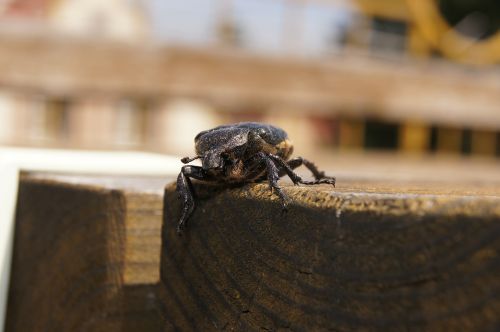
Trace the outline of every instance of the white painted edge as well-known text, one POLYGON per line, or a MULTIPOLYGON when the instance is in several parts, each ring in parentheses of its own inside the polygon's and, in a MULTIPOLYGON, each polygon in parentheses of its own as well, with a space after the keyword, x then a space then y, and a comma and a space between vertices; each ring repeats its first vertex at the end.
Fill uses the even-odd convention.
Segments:
POLYGON ((143 152, 109 151, 86 151, 16 148, 0 147, 0 325, 0 332, 4 332, 5 319, 8 298, 14 227, 20 171, 42 171, 87 174, 111 174, 173 177, 178 173, 182 164, 179 157, 143 152))

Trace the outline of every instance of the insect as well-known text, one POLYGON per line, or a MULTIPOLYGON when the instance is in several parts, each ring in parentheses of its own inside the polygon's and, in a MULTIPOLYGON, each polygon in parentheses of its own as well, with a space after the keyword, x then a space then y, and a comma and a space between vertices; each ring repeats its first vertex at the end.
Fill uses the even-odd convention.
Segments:
POLYGON ((293 151, 293 146, 284 130, 270 125, 253 122, 245 122, 235 124, 225 125, 201 132, 194 138, 196 157, 185 157, 180 160, 185 164, 200 159, 203 166, 186 165, 182 167, 177 179, 177 192, 183 204, 182 213, 176 231, 181 234, 190 216, 195 208, 195 203, 191 179, 223 183, 245 183, 261 181, 267 179, 271 189, 280 197, 284 211, 289 203, 289 199, 278 185, 277 181, 281 176, 288 175, 295 185, 300 184, 310 185, 326 183, 335 186, 336 178, 327 176, 311 162, 300 157, 290 159, 293 151), (292 170, 302 165, 306 166, 312 173, 315 179, 314 181, 305 181, 292 170))

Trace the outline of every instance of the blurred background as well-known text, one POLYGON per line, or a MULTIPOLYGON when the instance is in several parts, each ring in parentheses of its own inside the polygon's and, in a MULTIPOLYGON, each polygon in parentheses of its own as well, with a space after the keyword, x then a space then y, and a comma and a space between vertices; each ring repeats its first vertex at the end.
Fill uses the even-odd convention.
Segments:
POLYGON ((324 160, 330 167, 343 156, 375 155, 377 159, 392 165, 394 158, 449 158, 463 160, 498 160, 500 149, 500 3, 492 0, 84 0, 0 0, 0 145, 78 149, 139 150, 184 155, 192 155, 194 136, 200 131, 220 124, 243 121, 262 121, 284 127, 296 145, 296 154, 324 160))

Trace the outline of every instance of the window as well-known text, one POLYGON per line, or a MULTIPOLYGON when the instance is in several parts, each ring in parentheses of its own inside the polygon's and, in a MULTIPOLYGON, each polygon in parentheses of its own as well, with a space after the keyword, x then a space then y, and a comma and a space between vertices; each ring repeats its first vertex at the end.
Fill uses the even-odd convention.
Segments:
POLYGON ((364 144, 367 149, 389 149, 393 150, 397 149, 398 145, 398 124, 387 123, 376 121, 370 120, 365 123, 365 140, 364 144))
POLYGON ((402 53, 406 51, 407 33, 407 24, 403 21, 394 20, 383 18, 376 18, 373 19, 372 26, 371 49, 374 51, 402 53))

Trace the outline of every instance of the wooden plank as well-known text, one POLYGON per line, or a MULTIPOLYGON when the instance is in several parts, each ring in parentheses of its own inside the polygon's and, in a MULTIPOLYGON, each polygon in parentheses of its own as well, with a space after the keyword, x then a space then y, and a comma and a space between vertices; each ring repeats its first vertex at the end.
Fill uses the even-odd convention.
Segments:
POLYGON ((12 281, 9 300, 7 331, 156 331, 160 330, 207 331, 219 329, 250 330, 288 328, 292 330, 360 330, 483 330, 500 324, 499 283, 500 181, 497 164, 490 160, 462 162, 378 155, 358 156, 327 154, 329 162, 313 159, 327 169, 337 167, 338 186, 294 187, 281 182, 292 201, 289 211, 282 215, 279 201, 270 192, 266 184, 255 184, 233 189, 195 184, 199 204, 184 236, 180 238, 173 232, 181 208, 172 184, 166 189, 163 239, 160 231, 163 197, 164 178, 57 175, 36 173, 23 176, 17 212, 12 281), (402 175, 420 180, 401 179, 402 175))
POLYGON ((221 330, 250 331, 266 330, 319 331, 393 330, 460 331, 496 330, 500 323, 500 192, 497 186, 491 186, 491 191, 454 185, 410 183, 396 185, 388 182, 340 180, 337 189, 326 186, 302 187, 286 186, 284 190, 293 199, 287 213, 282 213, 279 201, 270 191, 267 184, 249 185, 239 189, 223 190, 213 186, 197 185, 198 206, 183 237, 177 235, 175 229, 180 213, 180 206, 173 186, 166 188, 165 196, 160 295, 165 323, 164 330, 201 331, 221 330))
POLYGON ((316 113, 332 113, 347 112, 349 116, 372 117, 393 121, 408 121, 418 119, 430 123, 496 130, 500 125, 500 105, 498 72, 490 68, 466 70, 436 61, 419 62, 399 59, 396 72, 392 61, 351 54, 324 59, 284 58, 250 54, 238 49, 199 49, 171 46, 165 47, 97 42, 93 40, 73 40, 41 33, 15 33, 6 29, 0 31, 0 87, 16 91, 35 92, 65 97, 128 96, 163 98, 174 96, 198 98, 220 105, 260 105, 284 105, 299 109, 305 107, 316 113))
POLYGON ((7 313, 6 331, 154 331, 160 328, 155 288, 159 278, 160 229, 161 225, 161 181, 155 193, 138 192, 124 189, 134 185, 130 179, 125 185, 116 186, 117 180, 106 178, 85 185, 79 177, 59 179, 43 176, 24 176, 21 182, 17 209, 12 274, 7 313), (112 182, 112 187, 106 187, 106 182, 112 182))

